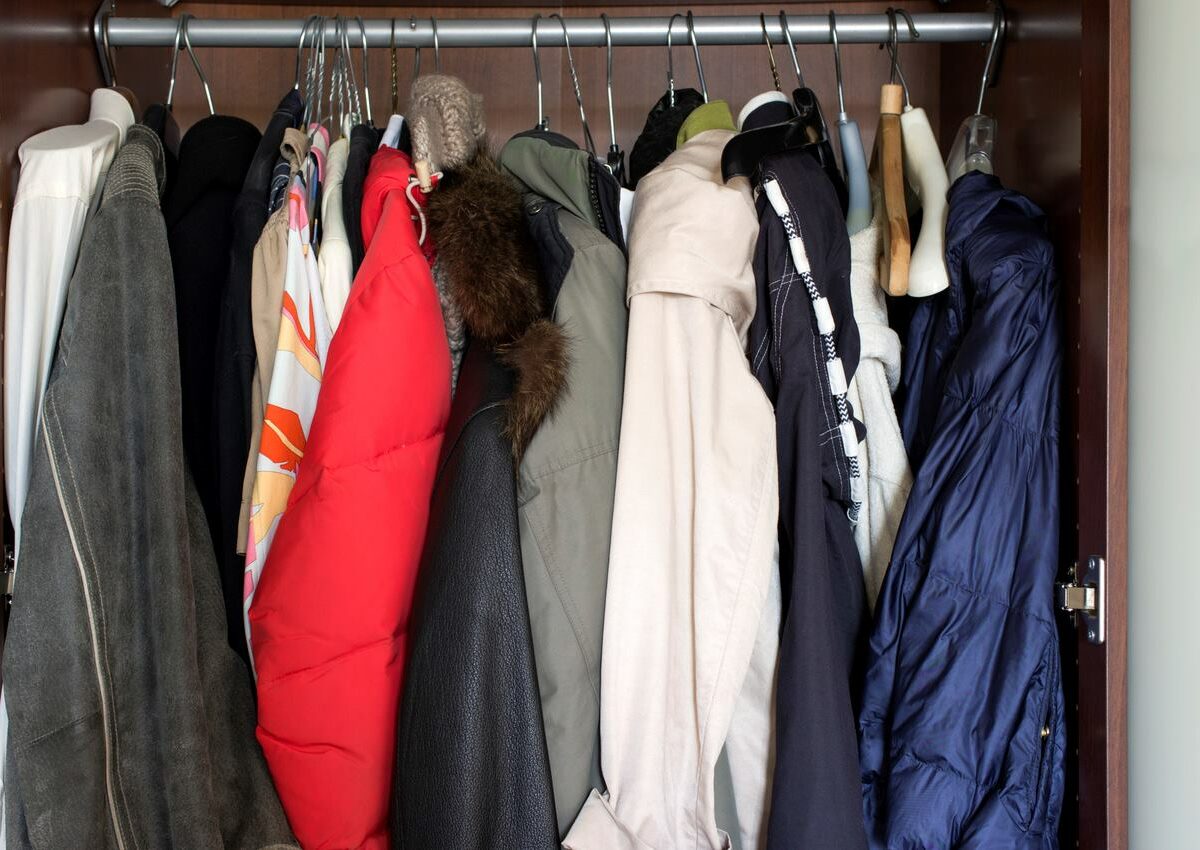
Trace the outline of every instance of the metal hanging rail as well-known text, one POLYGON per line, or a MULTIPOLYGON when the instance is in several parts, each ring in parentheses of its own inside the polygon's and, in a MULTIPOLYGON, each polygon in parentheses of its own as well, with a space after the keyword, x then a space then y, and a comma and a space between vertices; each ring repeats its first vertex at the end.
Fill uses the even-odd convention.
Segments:
MULTIPOLYGON (((192 19, 187 26, 192 46, 248 48, 296 48, 305 24, 304 20, 230 19, 192 19)), ((531 18, 441 19, 436 22, 438 45, 449 48, 530 47, 533 27, 531 18)), ((95 17, 94 34, 98 46, 106 42, 113 47, 170 47, 175 41, 177 25, 176 19, 123 17, 100 14, 95 17)), ((992 37, 993 17, 992 13, 931 13, 911 15, 921 43, 986 42, 992 37)), ((701 45, 741 45, 762 43, 763 29, 758 16, 694 16, 695 39, 701 45)), ((391 19, 371 19, 363 22, 369 47, 388 47, 394 35, 398 48, 433 47, 434 27, 432 20, 406 17, 391 19)), ((666 46, 669 17, 614 17, 610 19, 613 46, 666 46)), ((839 43, 885 43, 889 37, 889 20, 886 14, 846 14, 836 17, 839 43)), ((795 43, 832 43, 828 14, 788 16, 788 28, 795 43)), ((572 45, 605 46, 605 26, 600 18, 566 18, 566 30, 572 45)), ((564 28, 543 21, 537 32, 538 46, 563 46, 564 28)), ((682 20, 676 20, 671 38, 678 46, 688 43, 691 34, 682 20)), ((766 16, 767 34, 779 44, 784 40, 778 16, 766 16)), ((361 45, 356 23, 351 24, 352 46, 361 45)), ((914 40, 903 25, 897 33, 901 42, 914 40)))

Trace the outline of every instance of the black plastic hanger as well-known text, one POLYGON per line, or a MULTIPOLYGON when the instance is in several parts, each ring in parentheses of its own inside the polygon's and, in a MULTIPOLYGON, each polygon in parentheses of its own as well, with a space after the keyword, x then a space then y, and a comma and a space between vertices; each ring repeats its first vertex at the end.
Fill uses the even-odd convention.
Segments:
MULTIPOLYGON (((726 181, 736 176, 757 177, 763 159, 771 155, 800 149, 814 156, 833 184, 844 214, 848 204, 848 193, 831 144, 823 112, 815 92, 806 86, 796 56, 785 12, 780 11, 780 23, 789 45, 799 86, 792 92, 792 102, 795 112, 794 118, 786 122, 742 132, 728 142, 722 154, 722 173, 726 181)), ((764 38, 770 48, 770 43, 763 18, 764 38)))

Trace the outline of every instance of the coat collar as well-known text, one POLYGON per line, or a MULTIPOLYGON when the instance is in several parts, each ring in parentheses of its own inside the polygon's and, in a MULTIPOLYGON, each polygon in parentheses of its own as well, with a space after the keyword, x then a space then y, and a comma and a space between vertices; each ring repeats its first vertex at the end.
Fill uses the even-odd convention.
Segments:
POLYGON ((439 263, 449 284, 452 299, 459 308, 473 342, 491 347, 515 374, 515 386, 506 408, 505 431, 517 463, 541 422, 551 414, 565 388, 569 358, 567 341, 562 329, 548 318, 535 247, 524 221, 521 193, 513 180, 503 172, 491 154, 480 150, 464 167, 446 173, 437 189, 428 196, 427 216, 439 263))

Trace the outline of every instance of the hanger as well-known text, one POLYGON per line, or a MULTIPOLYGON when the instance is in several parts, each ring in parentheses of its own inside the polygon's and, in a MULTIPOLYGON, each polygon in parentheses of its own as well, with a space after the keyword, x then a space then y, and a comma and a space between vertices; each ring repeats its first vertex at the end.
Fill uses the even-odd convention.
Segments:
MULTIPOLYGON (((908 278, 911 255, 910 235, 905 197, 902 131, 900 121, 904 98, 903 86, 895 83, 899 71, 897 51, 893 50, 889 82, 882 86, 879 126, 876 135, 874 166, 882 191, 885 215, 883 238, 884 261, 881 266, 880 284, 890 295, 905 295, 908 290, 908 278)), ((889 9, 889 46, 898 40, 895 10, 889 9)))
POLYGON ((848 194, 848 200, 846 216, 848 233, 852 235, 866 227, 872 219, 872 203, 870 182, 865 154, 860 131, 857 123, 849 118, 845 105, 843 71, 837 30, 836 13, 829 10, 830 34, 834 53, 839 109, 837 123, 848 194))
POLYGON ((671 16, 669 20, 666 39, 667 43, 668 64, 667 69, 668 93, 668 105, 673 108, 676 104, 675 87, 675 80, 673 70, 672 35, 674 20, 685 16, 681 13, 676 13, 671 16))
POLYGON ((549 130, 549 119, 544 110, 543 85, 537 39, 538 22, 543 16, 539 13, 534 13, 531 24, 531 44, 536 86, 536 96, 538 116, 534 131, 545 132, 549 130))
MULTIPOLYGON (((757 177, 763 159, 771 155, 792 151, 804 151, 815 158, 832 183, 844 213, 846 206, 846 188, 833 151, 822 110, 814 91, 806 86, 791 37, 786 13, 780 11, 780 25, 788 42, 798 86, 792 93, 793 117, 785 122, 741 132, 727 143, 722 155, 722 173, 726 181, 736 176, 757 177)), ((765 16, 761 21, 766 37, 765 16)))
POLYGON ((188 13, 182 13, 179 18, 173 48, 168 91, 165 105, 168 110, 172 109, 173 95, 176 83, 180 38, 182 37, 186 51, 201 82, 209 110, 209 115, 214 115, 215 111, 210 87, 191 44, 188 34, 188 21, 195 16, 188 13))
POLYGON ((389 40, 390 62, 390 78, 391 112, 394 114, 398 113, 398 73, 397 50, 395 32, 396 18, 390 19, 390 35, 389 40))
MULTIPOLYGON (((355 16, 359 30, 362 48, 362 71, 363 75, 362 92, 362 102, 365 106, 365 117, 367 125, 373 126, 373 120, 369 87, 369 79, 368 42, 366 34, 364 19, 360 16, 355 16)), ((360 106, 359 118, 362 118, 362 107, 360 106)))
POLYGON ((693 49, 699 85, 704 103, 709 103, 709 96, 704 75, 699 47, 695 29, 694 19, 692 11, 688 10, 685 17, 690 41, 693 49))
POLYGON ((989 174, 993 173, 993 158, 997 129, 996 118, 983 114, 984 97, 989 86, 994 84, 994 71, 1006 32, 1006 12, 1002 0, 992 0, 994 7, 994 15, 992 32, 979 92, 975 114, 964 120, 957 133, 947 161, 948 180, 951 184, 968 171, 978 171, 989 174))
POLYGON ((431 25, 435 66, 435 72, 439 74, 443 71, 440 57, 440 46, 439 42, 437 21, 436 17, 430 16, 431 25))
MULTIPOLYGON (((391 111, 390 116, 380 136, 379 147, 400 148, 404 121, 399 111, 398 66, 397 49, 395 35, 396 19, 392 18, 389 44, 390 56, 390 77, 391 111)), ((414 78, 419 75, 420 61, 420 49, 418 46, 415 50, 414 71, 414 78)), ((415 19, 410 16, 410 30, 415 30, 415 19)), ((365 62, 365 46, 364 48, 364 64, 365 62)))
POLYGON ((610 144, 606 158, 606 166, 611 174, 615 177, 619 185, 624 185, 625 175, 624 153, 618 145, 615 127, 615 116, 613 100, 613 48, 610 22, 607 14, 603 12, 600 16, 604 24, 606 45, 606 89, 610 138, 610 144))
MULTIPOLYGON (((947 195, 949 184, 939 147, 925 110, 912 106, 907 85, 899 68, 898 54, 895 59, 904 93, 905 104, 900 118, 905 181, 912 191, 908 208, 910 212, 923 208, 922 226, 919 235, 912 246, 906 293, 916 297, 924 297, 945 290, 950 285, 945 260, 945 228, 948 210, 947 195)), ((895 14, 903 16, 913 37, 920 38, 908 12, 896 10, 895 14)), ((898 53, 898 46, 893 42, 892 49, 898 53)))
POLYGON ((770 40, 766 24, 765 13, 760 13, 760 24, 762 33, 763 41, 767 49, 769 64, 775 91, 782 92, 781 81, 777 66, 772 42, 770 40))
POLYGON ((109 22, 112 12, 102 16, 100 29, 102 50, 104 59, 102 71, 104 75, 106 86, 122 96, 129 104, 133 114, 138 116, 141 112, 140 105, 136 96, 131 89, 118 85, 116 74, 116 63, 109 39, 109 22))
POLYGON ((573 59, 569 38, 568 30, 565 21, 559 13, 553 13, 549 17, 559 20, 562 30, 569 72, 573 87, 575 97, 579 111, 583 134, 588 152, 594 159, 596 155, 595 144, 587 121, 582 97, 581 88, 573 59))
MULTIPOLYGON (((420 75, 421 63, 421 48, 419 44, 413 49, 415 50, 414 59, 414 70, 413 75, 414 79, 420 75)), ((415 17, 411 16, 409 24, 411 32, 415 33, 416 29, 416 24, 415 17)))
POLYGON ((799 64, 795 45, 792 38, 786 12, 780 10, 779 19, 789 50, 798 86, 793 92, 793 103, 798 115, 807 125, 807 133, 813 141, 805 150, 815 156, 832 183, 844 215, 848 206, 848 195, 846 185, 838 166, 830 139, 827 123, 815 91, 806 85, 799 64))

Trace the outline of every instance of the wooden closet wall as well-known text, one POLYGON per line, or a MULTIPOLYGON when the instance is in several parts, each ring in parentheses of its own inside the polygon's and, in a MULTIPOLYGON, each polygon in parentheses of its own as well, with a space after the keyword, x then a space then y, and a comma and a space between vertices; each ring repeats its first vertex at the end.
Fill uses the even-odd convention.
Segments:
MULTIPOLYGON (((1026 192, 1050 214, 1064 281, 1068 354, 1063 445, 1063 564, 1101 554, 1109 564, 1107 642, 1091 645, 1064 619, 1063 646, 1068 706, 1077 705, 1070 728, 1069 781, 1062 846, 1098 850, 1126 848, 1126 428, 1129 0, 1008 0, 1009 28, 996 86, 988 91, 985 110, 999 119, 997 172, 1008 186, 1026 192)), ((89 90, 102 84, 90 26, 99 0, 5 0, 0 11, 0 304, 2 300, 9 210, 17 178, 17 148, 26 137, 48 127, 87 120, 89 90)), ((584 1, 558 7, 530 7, 505 1, 432 7, 298 3, 182 2, 169 11, 153 0, 118 0, 117 15, 156 17, 188 12, 202 18, 300 18, 312 13, 396 17, 398 29, 416 17, 525 17, 558 11, 567 16, 670 15, 687 7, 584 1)), ((961 120, 973 111, 985 49, 982 45, 901 44, 900 57, 914 104, 926 108, 946 150, 961 120)), ((442 68, 483 94, 493 145, 533 126, 537 118, 531 55, 529 49, 442 49, 442 68)), ((262 126, 294 79, 294 49, 197 49, 218 109, 262 126)), ((651 106, 666 89, 666 47, 617 47, 614 56, 614 92, 618 141, 628 152, 651 106)), ((735 114, 746 99, 772 85, 765 45, 700 48, 710 96, 728 100, 735 114)), ((859 123, 869 152, 889 56, 874 45, 842 45, 847 109, 859 123)), ((144 107, 165 97, 169 59, 167 48, 116 49, 117 82, 133 89, 144 107)), ((552 129, 582 140, 563 49, 544 46, 540 52, 547 110, 552 129)), ((601 152, 609 145, 603 48, 574 47, 591 132, 601 152)), ((831 122, 837 112, 833 55, 829 45, 801 45, 798 52, 805 79, 819 94, 831 122)), ((180 62, 175 111, 184 129, 207 110, 189 62, 180 62)), ((370 49, 370 88, 377 124, 391 109, 388 50, 370 49)), ((834 2, 784 3, 789 14, 883 12, 888 2, 834 2)), ((677 86, 696 86, 694 62, 681 21, 673 57, 677 86)), ((915 0, 902 4, 909 12, 982 11, 983 0, 915 0)), ((697 14, 777 14, 778 8, 695 0, 697 14)), ((413 76, 413 50, 397 51, 401 106, 413 76)), ((785 44, 776 46, 776 58, 785 90, 795 83, 785 44)), ((434 69, 433 50, 422 50, 422 70, 434 69)))

